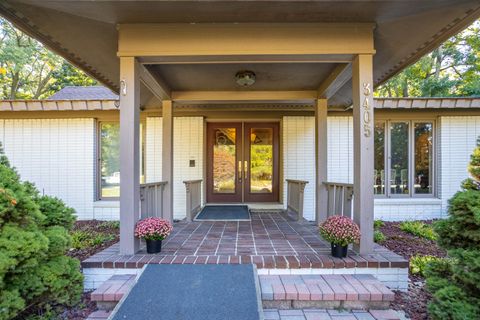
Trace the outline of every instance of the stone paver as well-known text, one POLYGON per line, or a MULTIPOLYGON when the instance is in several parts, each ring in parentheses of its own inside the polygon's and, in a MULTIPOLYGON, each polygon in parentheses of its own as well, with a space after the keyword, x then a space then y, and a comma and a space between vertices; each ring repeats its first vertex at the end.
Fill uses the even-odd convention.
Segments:
POLYGON ((315 309, 293 310, 283 310, 267 309, 264 310, 265 320, 289 320, 293 319, 297 320, 401 320, 400 316, 395 310, 375 310, 365 311, 361 310, 347 311, 315 309))
POLYGON ((351 251, 348 257, 343 259, 333 259, 330 254, 330 245, 319 236, 317 227, 314 222, 302 221, 297 222, 289 220, 284 212, 251 212, 251 221, 216 221, 190 222, 182 221, 174 224, 174 230, 168 238, 163 241, 162 252, 154 255, 148 255, 143 251, 134 255, 120 255, 118 243, 87 259, 82 262, 82 268, 140 268, 147 264, 216 264, 253 263, 259 268, 271 269, 324 268, 408 268, 408 262, 400 256, 379 245, 375 245, 374 253, 369 255, 359 255, 351 251))
POLYGON ((263 275, 259 275, 260 287, 263 301, 282 300, 317 301, 392 301, 394 298, 394 293, 383 284, 371 275, 365 275, 357 274, 355 275, 263 275))

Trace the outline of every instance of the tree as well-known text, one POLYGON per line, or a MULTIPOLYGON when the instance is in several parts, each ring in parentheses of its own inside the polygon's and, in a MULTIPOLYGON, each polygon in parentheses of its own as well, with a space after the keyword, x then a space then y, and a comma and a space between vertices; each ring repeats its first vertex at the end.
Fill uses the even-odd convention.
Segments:
POLYGON ((92 85, 97 83, 81 71, 75 68, 59 56, 51 52, 40 43, 13 27, 10 23, 5 20, 0 18, 0 98, 7 99, 38 99, 47 97, 67 85, 92 85))
POLYGON ((44 310, 53 307, 57 304, 64 304, 68 305, 78 302, 82 291, 83 278, 80 269, 80 265, 78 260, 65 256, 65 252, 69 248, 71 240, 68 231, 71 227, 74 219, 74 210, 66 206, 61 200, 47 196, 41 196, 36 188, 30 183, 21 181, 16 171, 10 167, 8 160, 0 150, 0 320, 9 319, 21 315, 25 312, 32 314, 37 310, 44 310))
POLYGON ((480 95, 480 20, 478 20, 462 32, 451 38, 429 54, 423 57, 416 63, 407 68, 378 88, 377 87, 376 96, 394 97, 428 97, 451 96, 475 96, 480 95))
POLYGON ((480 193, 479 189, 480 181, 479 163, 480 159, 480 145, 472 153, 469 171, 472 177, 462 184, 463 190, 455 194, 449 202, 449 218, 435 222, 435 230, 438 235, 438 244, 448 252, 449 260, 433 261, 427 268, 426 274, 427 278, 427 288, 432 294, 432 299, 428 307, 430 317, 435 320, 448 319, 458 320, 471 319, 480 319, 480 193))

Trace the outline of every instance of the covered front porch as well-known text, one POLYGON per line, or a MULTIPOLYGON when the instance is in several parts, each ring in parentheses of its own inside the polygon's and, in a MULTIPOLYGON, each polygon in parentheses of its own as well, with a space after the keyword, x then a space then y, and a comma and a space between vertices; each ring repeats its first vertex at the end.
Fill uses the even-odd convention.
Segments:
POLYGON ((315 223, 303 220, 293 221, 284 211, 251 211, 251 221, 239 221, 193 222, 181 221, 175 223, 172 235, 164 241, 161 254, 147 254, 143 245, 135 255, 121 255, 118 243, 83 261, 82 265, 86 278, 86 287, 93 287, 107 279, 111 274, 128 273, 135 273, 147 264, 255 264, 259 270, 259 274, 372 274, 391 288, 406 289, 408 278, 408 261, 398 255, 379 245, 375 245, 371 254, 359 254, 350 250, 348 257, 343 259, 333 258, 330 254, 330 244, 325 242, 319 235, 315 223))
MULTIPOLYGON (((216 156, 210 151, 208 124, 203 143, 204 169, 200 177, 189 177, 185 180, 186 200, 185 218, 189 223, 204 205, 214 203, 253 202, 256 208, 284 208, 302 222, 303 214, 303 189, 307 181, 298 180, 279 168, 279 160, 273 160, 271 196, 262 196, 245 187, 245 181, 251 178, 251 157, 237 150, 249 146, 251 133, 245 131, 261 122, 263 127, 270 126, 273 137, 284 129, 282 120, 277 120, 279 110, 295 115, 313 114, 315 120, 313 138, 314 160, 311 165, 316 203, 309 214, 315 221, 311 226, 310 234, 318 233, 314 227, 333 214, 350 215, 361 228, 361 242, 353 251, 363 255, 374 254, 373 231, 373 105, 373 25, 368 23, 354 24, 298 24, 293 27, 277 24, 119 25, 120 86, 120 161, 121 183, 120 211, 121 229, 119 254, 132 255, 141 250, 140 243, 134 236, 134 225, 140 217, 159 216, 173 221, 174 175, 178 163, 174 162, 175 137, 174 118, 180 114, 202 116, 205 123, 229 123, 229 127, 220 130, 236 149, 231 170, 234 196, 210 196, 216 187, 209 179, 209 162, 216 156), (353 186, 328 181, 327 113, 350 110, 351 105, 353 114, 354 165, 353 186), (161 180, 139 185, 139 171, 140 109, 147 113, 154 108, 161 109, 161 180), (227 132, 232 129, 237 130, 235 135, 227 132), (243 140, 236 140, 238 136, 248 137, 243 140)), ((269 251, 263 245, 256 247, 255 233, 258 221, 252 220, 250 227, 253 231, 240 247, 230 240, 228 257, 254 256, 257 263, 269 251)), ((289 235, 286 230, 285 243, 271 245, 271 251, 279 250, 282 257, 306 256, 307 252, 321 254, 312 250, 329 249, 319 238, 312 244, 299 239, 300 247, 289 245, 289 235)), ((175 227, 182 229, 166 242, 167 250, 182 233, 195 235, 194 223, 184 228, 181 222, 175 227)), ((285 148, 279 140, 271 143, 273 152, 286 157, 285 148)), ((182 253, 183 248, 176 247, 174 256, 195 255, 182 253)), ((301 157, 289 166, 306 166, 301 157)), ((282 265, 282 259, 289 265, 287 258, 279 258, 275 265, 282 265)), ((189 168, 199 164, 190 160, 189 168)), ((277 219, 284 219, 281 213, 277 219)), ((296 234, 303 237, 303 231, 296 234)), ((291 228, 289 220, 285 224, 291 228)))

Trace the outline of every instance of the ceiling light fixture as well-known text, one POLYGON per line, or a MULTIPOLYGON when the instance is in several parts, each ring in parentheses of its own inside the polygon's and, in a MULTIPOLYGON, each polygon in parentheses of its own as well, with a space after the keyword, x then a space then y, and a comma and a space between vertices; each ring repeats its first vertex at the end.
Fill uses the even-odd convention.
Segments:
POLYGON ((237 84, 244 87, 253 85, 255 83, 256 77, 255 73, 251 71, 240 71, 236 73, 235 78, 237 84))

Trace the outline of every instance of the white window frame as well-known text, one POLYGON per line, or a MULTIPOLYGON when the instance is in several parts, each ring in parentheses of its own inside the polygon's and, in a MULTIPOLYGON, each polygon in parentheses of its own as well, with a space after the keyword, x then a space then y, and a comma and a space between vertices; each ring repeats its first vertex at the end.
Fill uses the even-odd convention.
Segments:
POLYGON ((375 194, 375 198, 393 198, 397 199, 420 198, 436 198, 436 161, 436 145, 437 141, 436 128, 436 123, 434 119, 424 119, 412 120, 399 118, 397 119, 379 119, 375 121, 383 123, 385 132, 384 146, 385 150, 384 164, 385 176, 385 190, 384 194, 375 194), (408 144, 408 184, 409 194, 391 194, 391 179, 390 175, 391 171, 391 123, 408 123, 409 128, 408 135, 409 139, 408 144), (430 184, 432 192, 428 194, 416 194, 414 188, 415 149, 414 132, 416 123, 432 123, 432 141, 431 170, 430 184))

